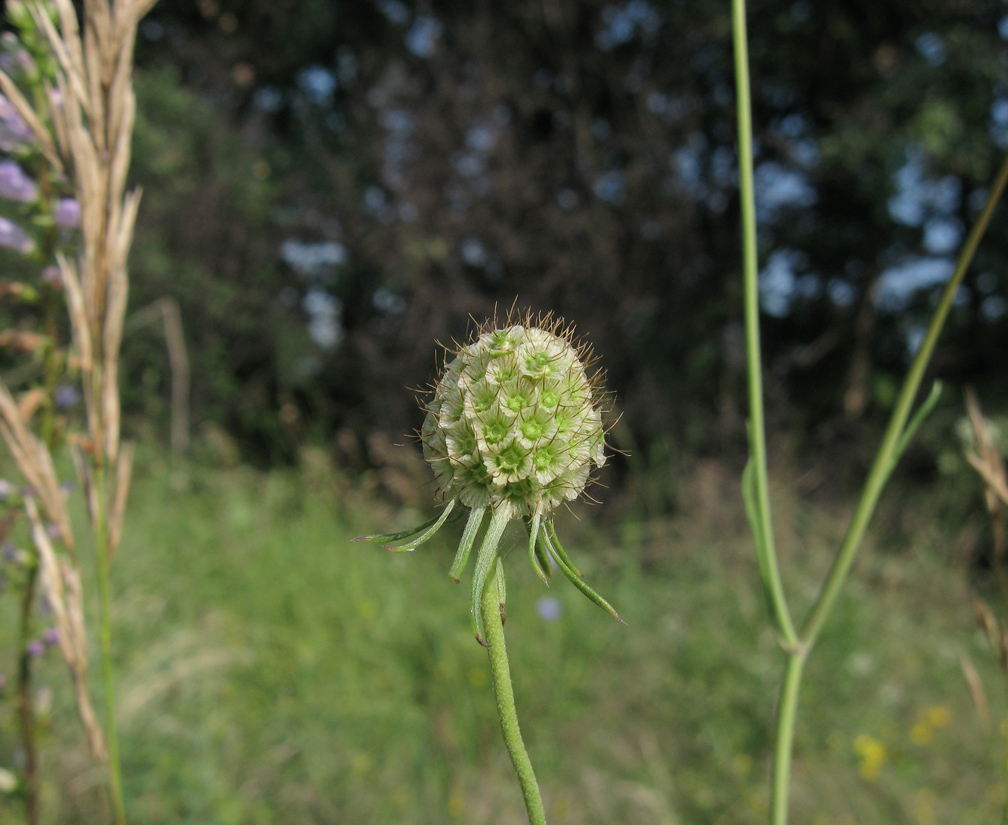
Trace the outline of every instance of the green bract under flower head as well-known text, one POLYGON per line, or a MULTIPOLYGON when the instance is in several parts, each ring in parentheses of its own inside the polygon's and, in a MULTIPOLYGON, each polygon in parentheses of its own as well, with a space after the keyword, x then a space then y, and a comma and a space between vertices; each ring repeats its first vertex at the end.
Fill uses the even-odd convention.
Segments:
POLYGON ((553 510, 560 502, 577 498, 584 490, 592 466, 599 467, 605 462, 603 425, 598 405, 601 395, 596 381, 589 378, 584 363, 590 357, 573 346, 568 332, 542 318, 535 326, 528 322, 483 329, 447 363, 433 394, 421 432, 425 458, 432 465, 442 496, 447 500, 457 498, 467 508, 505 509, 516 516, 542 515, 553 510))

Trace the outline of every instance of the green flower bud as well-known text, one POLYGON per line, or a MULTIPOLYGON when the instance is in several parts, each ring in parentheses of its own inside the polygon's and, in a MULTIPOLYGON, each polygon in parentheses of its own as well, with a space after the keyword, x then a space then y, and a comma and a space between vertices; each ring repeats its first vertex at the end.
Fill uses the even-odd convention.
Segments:
POLYGON ((428 403, 420 435, 425 458, 431 466, 445 507, 441 514, 416 528, 395 534, 365 536, 358 539, 381 542, 393 550, 412 550, 430 538, 461 505, 471 512, 449 575, 458 582, 488 511, 491 515, 477 555, 472 591, 471 614, 477 640, 484 642, 480 605, 487 579, 498 560, 498 545, 508 520, 522 518, 529 530, 529 560, 544 582, 556 566, 580 591, 619 620, 617 612, 585 583, 558 541, 550 514, 560 503, 577 499, 584 491, 592 469, 605 463, 604 427, 599 406, 604 398, 596 375, 588 376, 589 351, 572 343, 571 330, 546 316, 534 324, 530 315, 521 323, 508 322, 501 328, 486 326, 446 364, 428 403))
POLYGON ((514 516, 528 517, 550 513, 560 502, 575 499, 583 492, 592 467, 604 465, 604 429, 598 408, 600 394, 589 379, 581 356, 569 340, 555 330, 514 323, 501 329, 485 329, 474 341, 461 348, 445 368, 427 408, 427 416, 421 433, 425 457, 434 469, 438 486, 445 501, 456 498, 467 507, 505 508, 514 516), (480 463, 486 472, 473 472, 480 463))

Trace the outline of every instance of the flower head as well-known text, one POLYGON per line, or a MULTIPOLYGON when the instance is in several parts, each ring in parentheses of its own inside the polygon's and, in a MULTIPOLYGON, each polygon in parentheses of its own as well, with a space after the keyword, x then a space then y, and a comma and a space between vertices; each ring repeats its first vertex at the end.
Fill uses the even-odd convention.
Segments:
POLYGON ((425 408, 426 416, 420 433, 425 458, 432 468, 441 498, 447 503, 440 515, 415 529, 396 534, 365 536, 358 540, 381 541, 395 550, 412 550, 431 537, 457 509, 468 508, 470 513, 450 575, 457 582, 488 512, 490 517, 477 557, 472 594, 472 617, 477 640, 484 641, 479 607, 487 577, 496 565, 500 537, 511 518, 522 518, 529 530, 529 558, 539 577, 546 581, 555 565, 586 595, 617 618, 616 611, 584 582, 557 539, 550 514, 560 504, 582 496, 593 468, 605 464, 604 428, 600 406, 604 400, 598 373, 589 375, 592 361, 590 350, 574 341, 571 328, 547 315, 533 320, 531 314, 519 322, 510 317, 501 327, 491 323, 480 328, 471 342, 459 348, 447 362, 425 408))

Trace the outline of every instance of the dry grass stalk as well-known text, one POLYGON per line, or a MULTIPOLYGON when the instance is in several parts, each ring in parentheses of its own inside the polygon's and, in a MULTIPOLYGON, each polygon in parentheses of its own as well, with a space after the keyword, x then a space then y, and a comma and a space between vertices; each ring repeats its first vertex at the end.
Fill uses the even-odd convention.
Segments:
POLYGON ((975 393, 969 388, 966 392, 966 406, 972 432, 974 450, 966 449, 965 454, 967 460, 980 476, 984 484, 985 503, 991 520, 993 537, 993 560, 1001 591, 1008 596, 1008 573, 1005 569, 1004 558, 1008 536, 1005 522, 1008 505, 1008 475, 998 440, 985 420, 975 393))
POLYGON ((66 295, 72 341, 80 367, 88 436, 72 438, 74 462, 85 493, 99 557, 101 600, 101 631, 108 724, 106 736, 96 718, 87 689, 87 650, 80 571, 73 553, 74 540, 67 509, 48 447, 31 432, 29 414, 19 406, 6 386, 0 381, 0 432, 33 492, 24 500, 38 557, 41 583, 58 627, 60 649, 72 675, 80 715, 94 755, 109 763, 116 822, 124 822, 111 689, 108 566, 120 539, 132 464, 132 449, 121 447, 118 365, 128 293, 127 259, 140 198, 139 190, 125 192, 135 111, 132 83, 133 55, 137 25, 156 0, 84 0, 82 26, 72 0, 31 0, 26 4, 39 31, 44 33, 58 66, 53 87, 47 83, 46 111, 36 110, 8 76, 0 71, 0 87, 35 136, 38 148, 54 170, 70 178, 80 210, 80 247, 75 259, 57 255, 66 295), (46 521, 56 524, 69 555, 57 553, 46 527, 46 521), (49 8, 57 11, 58 27, 51 22, 49 8))
POLYGON ((107 758, 107 749, 104 735, 93 708, 87 686, 87 643, 83 610, 83 597, 79 570, 56 554, 34 501, 29 497, 25 503, 25 509, 31 524, 33 541, 38 551, 41 582, 58 632, 58 642, 62 655, 70 670, 79 712, 93 755, 100 760, 107 758))
POLYGON ((28 421, 6 386, 0 381, 0 434, 7 445, 21 473, 31 488, 32 494, 41 501, 46 518, 58 526, 60 536, 68 548, 73 550, 74 540, 64 494, 59 482, 49 450, 43 442, 31 432, 28 421))

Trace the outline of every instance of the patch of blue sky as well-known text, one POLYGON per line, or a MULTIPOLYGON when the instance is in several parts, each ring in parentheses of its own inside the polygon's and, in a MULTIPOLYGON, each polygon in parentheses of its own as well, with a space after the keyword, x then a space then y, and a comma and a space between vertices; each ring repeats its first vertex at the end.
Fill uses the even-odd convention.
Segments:
POLYGON ((331 275, 348 261, 348 253, 345 246, 335 241, 317 242, 302 242, 293 238, 288 238, 281 244, 280 251, 281 259, 300 275, 307 278, 318 278, 325 275, 331 275))
POLYGON ((912 146, 907 148, 907 162, 894 174, 896 192, 888 202, 889 213, 895 220, 908 226, 920 226, 931 214, 948 215, 954 213, 958 208, 961 197, 961 181, 952 175, 937 179, 925 179, 924 174, 924 156, 919 147, 912 146))
POLYGON ((630 0, 622 6, 614 4, 606 5, 601 11, 602 27, 596 35, 596 46, 603 51, 610 51, 633 40, 638 34, 653 35, 660 26, 661 18, 657 10, 645 0, 630 0))
POLYGON ((1008 96, 1001 95, 993 100, 990 110, 991 122, 990 133, 993 140, 998 147, 1002 149, 1008 148, 1008 96))
POLYGON ((904 310, 920 290, 930 289, 947 281, 954 270, 954 261, 947 257, 917 257, 908 259, 885 270, 880 277, 873 298, 875 304, 878 308, 893 312, 898 312, 904 310))
POLYGON ((302 308, 308 317, 308 332, 314 343, 321 349, 330 351, 336 349, 342 340, 344 331, 341 319, 342 311, 342 302, 336 297, 321 289, 312 289, 307 292, 302 300, 302 308))
POLYGON ((994 321, 1001 319, 1008 313, 1008 303, 1001 295, 992 295, 984 299, 980 307, 980 314, 985 320, 994 321))
POLYGON ((437 18, 427 15, 417 17, 405 34, 404 41, 407 49, 417 57, 430 58, 436 53, 443 30, 443 24, 437 18))
POLYGON ((618 207, 624 203, 627 192, 626 179, 624 173, 618 170, 609 170, 597 176, 593 184, 593 191, 598 198, 618 207))
POLYGON ((758 278, 761 307, 767 314, 776 317, 784 317, 789 313, 793 299, 798 295, 797 289, 799 279, 794 270, 802 261, 804 257, 798 250, 787 249, 779 249, 770 255, 758 278))
POLYGON ((773 221, 782 209, 789 207, 809 207, 817 202, 817 193, 805 174, 797 170, 787 168, 774 161, 768 161, 758 165, 754 171, 754 180, 757 220, 761 222, 773 221))
POLYGON ((274 113, 280 110, 284 103, 284 97, 283 93, 279 88, 272 86, 263 86, 256 90, 253 96, 253 103, 255 107, 267 113, 274 113))
POLYGON ((918 52, 932 65, 937 66, 942 64, 946 60, 948 52, 946 45, 939 35, 933 32, 928 32, 920 35, 916 40, 915 45, 918 52))
POLYGON ((468 129, 465 136, 465 143, 468 148, 473 151, 482 154, 486 154, 493 150, 497 141, 497 130, 493 125, 486 123, 478 123, 468 129))
POLYGON ((409 8, 403 3, 398 0, 381 0, 378 4, 380 10, 390 22, 399 25, 404 25, 408 22, 410 14, 409 8))
POLYGON ((963 237, 962 227, 958 221, 952 218, 936 217, 926 221, 924 225, 924 235, 923 242, 925 250, 930 254, 937 256, 948 255, 957 249, 963 237))
POLYGON ((337 85, 336 77, 330 70, 318 65, 312 65, 302 70, 297 76, 297 85, 309 100, 318 105, 323 105, 330 102, 337 85))

